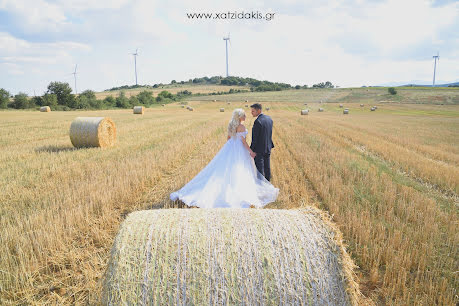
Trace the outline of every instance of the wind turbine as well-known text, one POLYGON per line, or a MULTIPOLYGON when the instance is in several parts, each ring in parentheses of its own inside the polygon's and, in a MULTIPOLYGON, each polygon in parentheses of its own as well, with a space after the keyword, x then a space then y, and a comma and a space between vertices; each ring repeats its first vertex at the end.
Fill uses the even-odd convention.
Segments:
POLYGON ((75 92, 77 95, 77 88, 76 81, 77 67, 77 63, 75 66, 75 69, 73 73, 72 73, 74 76, 75 88, 75 92))
POLYGON ((223 38, 224 41, 225 39, 226 49, 226 77, 230 76, 229 75, 228 68, 228 41, 230 41, 230 37, 228 32, 228 36, 223 38))
POLYGON ((436 53, 438 54, 433 56, 434 60, 434 68, 433 83, 433 88, 435 85, 435 78, 436 70, 436 66, 437 58, 439 62, 439 52, 436 53))
POLYGON ((137 78, 136 62, 136 58, 138 55, 138 49, 136 49, 135 53, 131 54, 134 55, 135 65, 135 72, 136 86, 138 85, 137 78))

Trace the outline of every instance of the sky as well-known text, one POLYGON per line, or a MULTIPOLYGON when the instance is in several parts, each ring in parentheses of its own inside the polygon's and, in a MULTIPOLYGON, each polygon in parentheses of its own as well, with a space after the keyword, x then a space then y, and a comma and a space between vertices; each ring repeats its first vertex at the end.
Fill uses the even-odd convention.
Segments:
POLYGON ((42 95, 51 81, 68 82, 74 89, 74 70, 77 63, 77 92, 88 89, 100 91, 117 86, 135 84, 134 59, 133 53, 138 49, 137 64, 138 84, 168 83, 174 79, 178 81, 205 76, 226 75, 224 36, 229 36, 229 74, 233 76, 250 77, 262 80, 312 86, 317 83, 328 81, 341 87, 364 86, 413 83, 432 84, 434 61, 432 56, 439 52, 440 60, 437 66, 436 84, 459 81, 459 1, 389 0, 344 0, 340 1, 276 0, 253 1, 249 0, 226 1, 204 0, 183 1, 133 0, 0 0, 0 86, 13 94, 24 92, 30 95, 42 95), (212 14, 212 19, 188 17, 194 13, 212 14))

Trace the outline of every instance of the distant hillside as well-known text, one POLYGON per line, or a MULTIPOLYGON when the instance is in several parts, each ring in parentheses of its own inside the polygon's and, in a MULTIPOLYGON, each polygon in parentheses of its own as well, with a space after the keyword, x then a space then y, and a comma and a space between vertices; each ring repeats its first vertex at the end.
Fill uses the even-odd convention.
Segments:
MULTIPOLYGON (((453 82, 455 83, 441 84, 435 85, 435 87, 459 87, 459 82, 453 82)), ((412 84, 408 84, 406 85, 402 85, 402 87, 432 87, 432 85, 426 85, 412 84)))

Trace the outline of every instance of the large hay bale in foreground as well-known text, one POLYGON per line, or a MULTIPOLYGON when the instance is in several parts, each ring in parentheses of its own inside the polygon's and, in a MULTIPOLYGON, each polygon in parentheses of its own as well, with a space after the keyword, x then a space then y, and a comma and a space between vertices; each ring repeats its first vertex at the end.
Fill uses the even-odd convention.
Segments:
POLYGON ((134 106, 133 111, 134 114, 144 114, 145 109, 144 106, 134 106))
POLYGON ((44 106, 40 107, 40 112, 50 112, 51 110, 49 106, 44 106))
POLYGON ((116 128, 114 123, 109 117, 77 117, 71 124, 69 135, 72 143, 75 147, 106 147, 114 145, 116 138, 116 128))
POLYGON ((123 222, 114 243, 108 267, 105 273, 103 289, 103 305, 164 305, 168 304, 193 305, 233 305, 237 304, 256 305, 306 305, 344 305, 355 304, 359 294, 358 287, 353 278, 353 264, 343 247, 340 232, 331 224, 329 216, 315 208, 310 207, 299 210, 260 209, 164 209, 132 212, 123 222))

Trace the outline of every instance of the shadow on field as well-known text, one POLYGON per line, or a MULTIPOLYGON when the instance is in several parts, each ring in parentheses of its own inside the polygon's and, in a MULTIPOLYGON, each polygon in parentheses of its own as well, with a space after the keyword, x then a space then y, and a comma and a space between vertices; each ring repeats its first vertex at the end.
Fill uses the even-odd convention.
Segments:
POLYGON ((56 153, 70 151, 78 150, 77 148, 65 146, 60 146, 51 145, 47 146, 43 146, 36 149, 34 150, 37 152, 41 152, 56 153))

